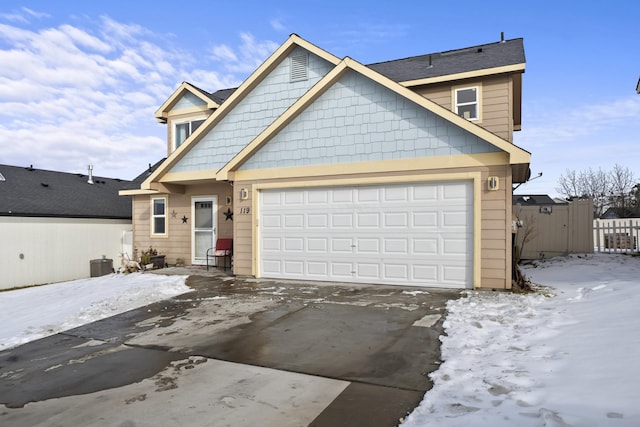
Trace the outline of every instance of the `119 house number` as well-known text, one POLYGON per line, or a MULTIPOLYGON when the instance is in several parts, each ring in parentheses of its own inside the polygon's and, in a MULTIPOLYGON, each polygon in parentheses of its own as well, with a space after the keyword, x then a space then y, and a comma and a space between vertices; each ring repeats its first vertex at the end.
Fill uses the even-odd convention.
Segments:
POLYGON ((249 214, 250 212, 250 207, 240 207, 240 209, 239 213, 242 214, 249 214))

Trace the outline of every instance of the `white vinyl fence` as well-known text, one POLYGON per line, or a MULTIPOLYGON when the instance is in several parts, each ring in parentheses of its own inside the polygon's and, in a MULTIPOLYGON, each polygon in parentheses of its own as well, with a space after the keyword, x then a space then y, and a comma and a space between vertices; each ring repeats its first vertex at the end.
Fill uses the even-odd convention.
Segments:
POLYGON ((634 253, 639 251, 638 245, 640 234, 640 218, 630 218, 628 219, 597 219, 593 221, 594 244, 594 252, 624 253, 634 253))

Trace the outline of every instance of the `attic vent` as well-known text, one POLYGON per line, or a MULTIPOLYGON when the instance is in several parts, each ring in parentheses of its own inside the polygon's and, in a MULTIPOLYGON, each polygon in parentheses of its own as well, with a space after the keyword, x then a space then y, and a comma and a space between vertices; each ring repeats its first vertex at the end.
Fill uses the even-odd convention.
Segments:
POLYGON ((308 54, 300 54, 296 55, 292 55, 290 58, 290 81, 292 82, 306 80, 308 79, 308 69, 309 59, 308 54))
POLYGON ((3 173, 0 173, 0 182, 6 181, 5 177, 1 174, 3 173))

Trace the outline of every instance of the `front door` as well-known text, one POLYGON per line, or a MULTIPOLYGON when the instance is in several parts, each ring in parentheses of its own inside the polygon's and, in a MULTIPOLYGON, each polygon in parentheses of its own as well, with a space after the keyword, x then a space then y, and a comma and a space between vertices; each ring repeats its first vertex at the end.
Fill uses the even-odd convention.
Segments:
POLYGON ((215 246, 216 238, 216 222, 217 200, 216 196, 205 196, 201 197, 192 197, 192 206, 192 264, 197 265, 202 265, 206 264, 206 253, 208 249, 215 246))

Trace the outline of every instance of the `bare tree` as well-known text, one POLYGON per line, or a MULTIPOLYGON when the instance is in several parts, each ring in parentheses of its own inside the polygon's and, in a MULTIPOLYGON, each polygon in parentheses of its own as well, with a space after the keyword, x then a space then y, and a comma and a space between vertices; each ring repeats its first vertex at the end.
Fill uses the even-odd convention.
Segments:
POLYGON ((633 172, 627 168, 616 164, 612 171, 606 172, 600 168, 596 171, 591 168, 579 172, 567 169, 565 174, 560 176, 556 190, 562 195, 568 199, 587 197, 593 198, 594 202, 594 217, 600 217, 608 207, 614 207, 627 208, 634 205, 634 202, 639 198, 635 196, 634 190, 636 190, 633 172))
POLYGON ((604 212, 605 208, 609 205, 609 200, 608 193, 610 192, 611 184, 610 175, 605 172, 600 168, 596 171, 590 168, 589 169, 580 173, 581 196, 591 197, 594 202, 594 215, 599 218, 604 212))
POLYGON ((574 198, 579 197, 580 193, 580 185, 578 177, 575 170, 566 169, 566 175, 561 175, 558 181, 558 185, 560 185, 556 189, 560 194, 568 198, 574 198))
POLYGON ((632 199, 632 192, 634 188, 635 181, 634 180, 633 172, 627 168, 616 164, 610 173, 611 187, 610 185, 611 202, 614 206, 625 209, 631 206, 630 202, 632 199))

